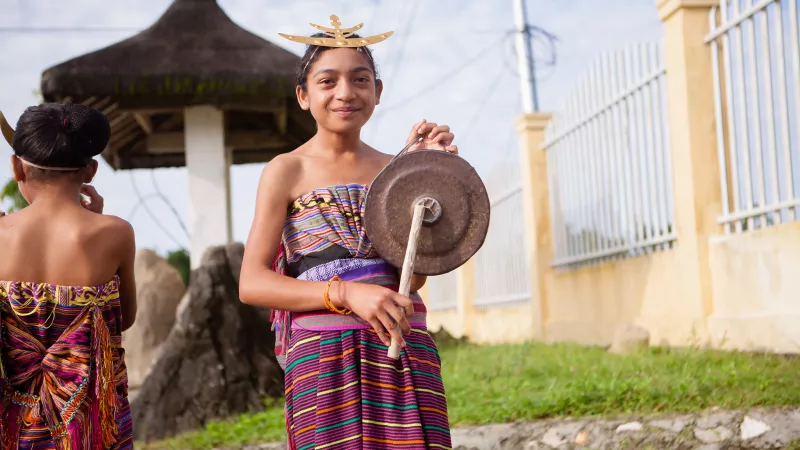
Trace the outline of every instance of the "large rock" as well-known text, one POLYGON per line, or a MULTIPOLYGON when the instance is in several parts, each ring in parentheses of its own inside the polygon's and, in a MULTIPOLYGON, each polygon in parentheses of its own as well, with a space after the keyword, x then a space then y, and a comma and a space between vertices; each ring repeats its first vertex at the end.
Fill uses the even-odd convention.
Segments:
POLYGON ((140 388, 160 346, 167 338, 175 322, 175 316, 178 305, 187 290, 178 271, 164 259, 151 250, 144 249, 137 251, 134 268, 137 292, 137 316, 135 324, 123 334, 123 346, 126 351, 126 364, 128 369, 129 387, 133 390, 140 388))
POLYGON ((609 349, 609 353, 619 354, 623 354, 636 352, 645 349, 649 348, 650 335, 648 330, 640 326, 633 324, 627 323, 619 326, 615 331, 612 343, 609 349))
POLYGON ((160 350, 140 391, 132 403, 135 440, 152 441, 201 427, 209 421, 263 408, 263 400, 267 397, 277 397, 283 395, 283 373, 274 357, 274 335, 270 330, 269 311, 242 304, 239 300, 238 282, 243 252, 241 243, 209 249, 204 256, 200 267, 193 272, 188 294, 179 304, 175 326, 160 350))

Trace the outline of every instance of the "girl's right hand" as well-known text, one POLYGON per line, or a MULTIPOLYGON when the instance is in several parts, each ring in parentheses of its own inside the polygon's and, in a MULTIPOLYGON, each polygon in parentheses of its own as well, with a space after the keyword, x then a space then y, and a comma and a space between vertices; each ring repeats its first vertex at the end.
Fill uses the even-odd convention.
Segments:
POLYGON ((345 307, 370 324, 376 331, 379 337, 386 346, 390 345, 392 336, 400 345, 402 349, 406 346, 402 335, 410 333, 410 327, 407 318, 414 314, 413 304, 410 299, 382 286, 351 282, 340 282, 335 284, 337 288, 331 297, 331 301, 338 307, 345 307))
POLYGON ((98 193, 94 187, 88 184, 84 184, 81 190, 81 194, 87 197, 86 200, 81 197, 81 203, 84 208, 90 211, 98 214, 102 214, 104 205, 104 200, 102 196, 98 193))

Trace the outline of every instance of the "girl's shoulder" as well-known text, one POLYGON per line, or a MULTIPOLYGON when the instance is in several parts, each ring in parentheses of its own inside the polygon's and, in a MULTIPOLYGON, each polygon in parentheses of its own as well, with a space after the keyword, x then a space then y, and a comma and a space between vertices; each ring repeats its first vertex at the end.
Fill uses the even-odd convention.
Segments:
POLYGON ((94 218, 93 223, 95 226, 94 230, 99 233, 106 234, 113 236, 121 236, 133 235, 134 231, 132 225, 127 221, 119 217, 111 215, 92 213, 98 216, 94 218))
POLYGON ((120 251, 130 246, 131 242, 135 242, 135 234, 132 225, 127 221, 117 216, 95 213, 86 211, 93 215, 82 222, 82 230, 79 234, 81 240, 94 243, 93 246, 98 246, 107 248, 115 252, 120 251))
POLYGON ((276 156, 265 165, 263 169, 260 177, 258 190, 265 196, 277 200, 284 201, 288 205, 291 196, 290 194, 298 182, 303 176, 303 156, 294 152, 281 154, 276 156))

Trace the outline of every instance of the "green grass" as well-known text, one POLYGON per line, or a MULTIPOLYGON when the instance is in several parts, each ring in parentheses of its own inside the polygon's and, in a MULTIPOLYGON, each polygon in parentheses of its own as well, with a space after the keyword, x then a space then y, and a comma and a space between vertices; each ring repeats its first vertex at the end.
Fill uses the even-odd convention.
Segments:
POLYGON ((250 444, 268 442, 277 442, 285 440, 286 434, 282 403, 267 401, 265 405, 265 410, 261 412, 242 415, 234 419, 226 421, 217 421, 210 423, 202 430, 184 434, 180 436, 160 442, 148 444, 136 443, 134 448, 150 450, 183 449, 212 449, 224 446, 234 447, 250 444))
POLYGON ((516 346, 482 347, 458 347, 442 352, 446 365, 444 374, 451 416, 454 424, 476 424, 566 416, 645 414, 696 411, 715 406, 727 409, 735 409, 753 406, 780 406, 800 403, 800 359, 770 355, 698 350, 655 349, 627 356, 610 355, 600 348, 589 348, 563 344, 555 345, 528 344, 516 346))
MULTIPOLYGON (((735 353, 694 349, 679 350, 658 348, 626 356, 610 355, 601 348, 564 344, 550 345, 530 344, 497 346, 449 345, 441 350, 444 378, 452 425, 482 424, 568 416, 624 415, 698 411, 716 406, 725 409, 737 409, 755 406, 783 406, 800 404, 800 359, 775 355, 735 353)), ((145 448, 214 448, 283 439, 285 431, 281 405, 274 405, 263 412, 245 415, 231 421, 212 423, 203 430, 145 448)))

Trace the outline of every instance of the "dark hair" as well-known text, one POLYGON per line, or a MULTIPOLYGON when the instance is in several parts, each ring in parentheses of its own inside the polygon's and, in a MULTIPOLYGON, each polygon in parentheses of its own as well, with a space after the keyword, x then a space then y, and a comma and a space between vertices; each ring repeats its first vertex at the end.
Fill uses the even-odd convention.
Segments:
MULTIPOLYGON (((305 91, 307 88, 307 80, 310 68, 318 59, 322 53, 335 47, 309 45, 300 61, 298 62, 296 72, 296 78, 297 86, 299 86, 305 91)), ((352 48, 355 50, 364 53, 368 61, 368 64, 375 74, 377 80, 378 75, 372 52, 367 46, 352 48)), ((329 37, 326 33, 317 33, 309 37, 320 38, 329 37)), ((354 33, 348 38, 359 38, 362 37, 354 33)))
POLYGON ((79 169, 88 165, 92 159, 103 151, 110 139, 110 125, 106 116, 97 110, 78 104, 45 103, 27 108, 18 121, 13 142, 13 149, 17 156, 31 163, 47 167, 58 167, 79 169))

